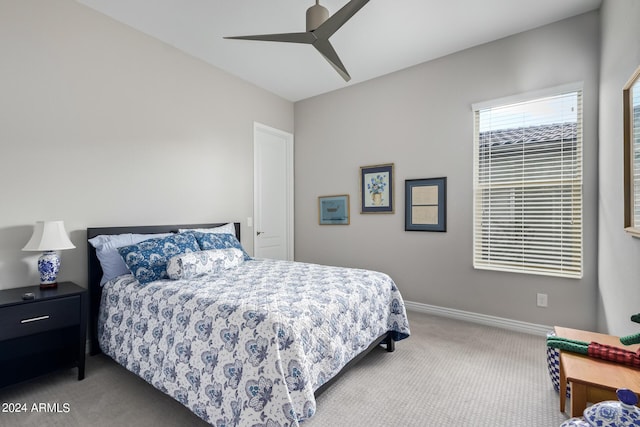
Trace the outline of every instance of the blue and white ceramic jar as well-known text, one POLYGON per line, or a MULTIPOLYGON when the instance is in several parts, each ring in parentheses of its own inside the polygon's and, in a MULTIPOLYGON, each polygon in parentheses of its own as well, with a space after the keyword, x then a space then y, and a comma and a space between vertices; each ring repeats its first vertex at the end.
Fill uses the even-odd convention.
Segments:
POLYGON ((618 389, 616 393, 619 401, 606 401, 595 404, 585 409, 583 418, 573 418, 562 423, 560 427, 640 427, 640 409, 635 406, 638 402, 637 395, 632 391, 628 389, 618 389))
POLYGON ((59 272, 60 268, 60 259, 58 255, 55 251, 46 251, 38 258, 38 270, 40 274, 40 283, 43 285, 48 285, 55 284, 57 280, 57 276, 59 272))
POLYGON ((574 417, 562 423, 560 427, 591 427, 589 423, 585 421, 583 417, 574 417))

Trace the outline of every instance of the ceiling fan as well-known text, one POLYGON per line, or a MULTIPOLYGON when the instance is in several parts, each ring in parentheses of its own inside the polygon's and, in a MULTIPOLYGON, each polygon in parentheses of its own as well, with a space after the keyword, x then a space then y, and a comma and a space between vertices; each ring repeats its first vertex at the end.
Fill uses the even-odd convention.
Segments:
POLYGON ((370 0, 351 0, 337 12, 329 17, 329 11, 324 7, 319 4, 319 0, 316 0, 316 4, 308 9, 306 13, 306 32, 271 34, 246 36, 224 37, 226 39, 234 39, 268 41, 297 43, 313 45, 336 70, 342 76, 345 81, 349 81, 351 78, 328 39, 352 17, 357 12, 370 0))

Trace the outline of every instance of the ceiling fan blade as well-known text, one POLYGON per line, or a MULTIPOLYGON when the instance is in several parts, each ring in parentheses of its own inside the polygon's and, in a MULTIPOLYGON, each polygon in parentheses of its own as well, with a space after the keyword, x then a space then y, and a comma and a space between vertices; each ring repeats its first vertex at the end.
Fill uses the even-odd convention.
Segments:
POLYGON ((330 42, 326 39, 318 39, 313 45, 344 79, 347 83, 351 78, 349 74, 344 66, 340 60, 338 56, 330 42))
POLYGON ((344 6, 330 17, 314 31, 318 38, 329 38, 370 0, 352 0, 344 6))
MULTIPOLYGON (((314 30, 305 32, 243 36, 223 37, 226 39, 234 39, 264 41, 284 42, 308 44, 312 44, 334 68, 347 83, 351 78, 328 39, 364 6, 370 0, 350 0, 347 4, 330 17, 314 30)), ((318 6, 318 0, 315 5, 318 6)))
POLYGON ((308 44, 313 44, 318 38, 311 32, 300 32, 298 33, 290 33, 272 34, 258 35, 242 36, 224 37, 224 39, 233 39, 250 40, 263 41, 284 42, 308 44))

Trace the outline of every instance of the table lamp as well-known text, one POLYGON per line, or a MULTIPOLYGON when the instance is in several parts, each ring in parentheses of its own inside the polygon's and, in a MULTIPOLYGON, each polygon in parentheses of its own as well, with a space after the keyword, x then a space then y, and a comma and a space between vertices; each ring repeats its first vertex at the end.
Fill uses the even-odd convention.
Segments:
POLYGON ((38 270, 40 274, 40 288, 43 289, 57 287, 57 277, 60 267, 60 259, 58 255, 55 251, 76 248, 69 239, 65 230, 63 221, 37 221, 31 238, 22 250, 25 251, 44 251, 38 260, 38 270))

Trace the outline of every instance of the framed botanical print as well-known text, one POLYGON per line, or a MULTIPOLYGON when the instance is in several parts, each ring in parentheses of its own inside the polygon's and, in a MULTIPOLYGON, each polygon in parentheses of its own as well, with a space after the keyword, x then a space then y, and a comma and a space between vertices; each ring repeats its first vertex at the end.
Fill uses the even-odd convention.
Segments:
POLYGON ((394 166, 392 162, 391 164, 386 164, 360 167, 361 212, 362 213, 394 213, 394 166))
POLYGON ((446 177, 439 178, 405 180, 405 231, 438 231, 442 232, 446 231, 446 177))

